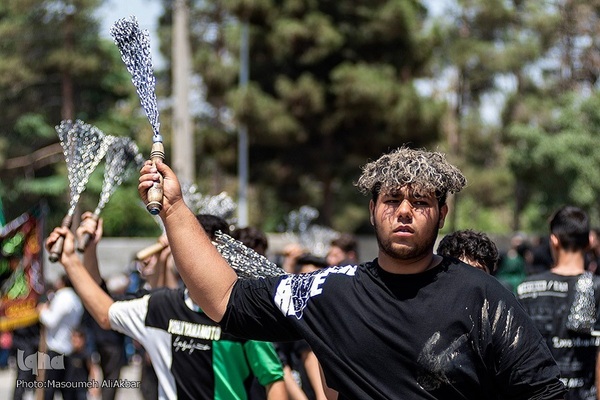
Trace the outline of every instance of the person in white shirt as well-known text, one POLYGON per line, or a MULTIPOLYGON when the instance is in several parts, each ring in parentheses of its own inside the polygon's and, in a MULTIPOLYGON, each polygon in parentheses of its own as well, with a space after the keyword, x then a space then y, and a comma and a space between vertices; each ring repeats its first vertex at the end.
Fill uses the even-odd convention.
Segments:
MULTIPOLYGON (((55 285, 56 289, 51 301, 40 304, 38 309, 40 321, 44 329, 44 333, 43 337, 46 345, 46 353, 50 360, 56 360, 50 367, 44 370, 45 377, 45 381, 49 381, 60 382, 64 381, 66 371, 64 366, 68 365, 68 357, 73 351, 71 340, 72 333, 80 324, 83 313, 83 307, 81 301, 73 289, 70 281, 66 275, 62 275, 57 281, 55 285)), ((55 391, 60 389, 56 389, 57 384, 49 385, 44 390, 44 399, 49 400, 53 399, 55 391)))

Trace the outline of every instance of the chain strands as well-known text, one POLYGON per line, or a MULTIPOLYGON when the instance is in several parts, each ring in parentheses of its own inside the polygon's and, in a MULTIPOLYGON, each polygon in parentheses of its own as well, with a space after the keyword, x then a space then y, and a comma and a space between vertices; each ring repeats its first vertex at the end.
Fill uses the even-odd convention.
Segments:
POLYGON ((567 328, 573 331, 583 333, 591 333, 596 320, 596 314, 595 299, 593 283, 593 277, 591 272, 587 271, 579 277, 576 283, 574 300, 569 313, 566 324, 567 328))
POLYGON ((159 115, 155 90, 156 80, 154 75, 150 47, 149 32, 146 30, 141 30, 135 16, 131 16, 129 19, 125 18, 121 19, 114 23, 110 30, 110 33, 121 54, 121 57, 127 69, 132 76, 132 82, 135 87, 143 109, 144 109, 152 127, 155 138, 160 137, 160 130, 159 115))
POLYGON ((319 212, 313 207, 305 205, 298 210, 293 210, 288 214, 287 223, 287 231, 292 232, 297 231, 301 233, 306 231, 311 223, 319 216, 319 212))
MULTIPOLYGON (((237 206, 235 202, 224 192, 214 196, 205 196, 200 193, 196 185, 183 181, 181 185, 182 196, 185 203, 194 214, 208 214, 220 217, 229 223, 234 224, 234 220, 233 215, 237 206)), ((161 251, 164 247, 160 241, 150 246, 139 251, 136 255, 137 260, 143 260, 155 253, 161 251)), ((161 229, 165 235, 165 229, 161 219, 156 217, 155 220, 161 229)))
MULTIPOLYGON (((106 158, 103 183, 98 204, 92 216, 96 221, 112 195, 116 190, 131 174, 135 168, 140 169, 143 163, 143 158, 139 152, 138 148, 134 141, 127 137, 114 137, 110 136, 111 140, 106 154, 106 158)), ((77 238, 78 245, 76 250, 83 252, 93 236, 87 232, 77 238)))
MULTIPOLYGON (((135 87, 142 106, 154 131, 152 150, 151 148, 150 159, 155 165, 158 161, 164 161, 165 155, 162 137, 160 133, 159 115, 155 91, 155 77, 153 73, 148 30, 140 30, 136 17, 132 16, 128 19, 120 19, 111 27, 110 32, 121 53, 122 59, 132 76, 132 81, 135 87)), ((147 201, 146 208, 153 215, 159 214, 162 209, 163 193, 163 179, 162 174, 147 192, 147 201)))
POLYGON ((298 240, 302 246, 314 255, 321 257, 326 256, 330 246, 330 242, 340 234, 331 228, 312 223, 319 215, 318 209, 305 205, 298 210, 294 210, 288 214, 287 223, 287 233, 294 241, 298 240))
POLYGON ((115 137, 107 151, 106 156, 103 184, 99 202, 93 214, 99 215, 115 191, 124 181, 128 179, 136 168, 139 170, 143 162, 143 158, 139 152, 138 147, 132 139, 127 137, 115 137))
POLYGON ((60 123, 56 128, 64 154, 67 167, 70 190, 70 194, 69 209, 66 215, 72 215, 79 200, 81 194, 85 189, 90 176, 107 152, 110 145, 115 138, 111 136, 107 136, 96 127, 85 123, 80 120, 76 120, 73 124, 69 119, 60 123))
POLYGON ((286 273, 274 263, 269 260, 230 236, 219 231, 217 231, 214 243, 220 253, 228 263, 236 272, 238 277, 246 279, 254 279, 284 275, 286 273))
POLYGON ((203 196, 198 203, 198 207, 204 214, 208 214, 217 215, 221 217, 226 220, 232 220, 235 211, 237 207, 236 203, 233 200, 227 193, 222 192, 217 195, 213 196, 203 196))
POLYGON ((191 184, 188 182, 181 182, 181 188, 183 199, 186 204, 194 214, 208 214, 218 216, 233 224, 234 216, 237 205, 231 197, 226 192, 222 192, 217 195, 212 196, 206 195, 202 195, 195 184, 191 184))
MULTIPOLYGON (((115 138, 106 136, 99 129, 80 120, 73 122, 69 120, 64 120, 55 128, 57 132, 65 158, 70 189, 69 198, 69 208, 60 226, 71 228, 73 215, 82 193, 85 189, 90 176, 107 152, 111 142, 115 138)), ((60 237, 51 248, 49 258, 51 262, 56 262, 60 258, 65 237, 60 237)))

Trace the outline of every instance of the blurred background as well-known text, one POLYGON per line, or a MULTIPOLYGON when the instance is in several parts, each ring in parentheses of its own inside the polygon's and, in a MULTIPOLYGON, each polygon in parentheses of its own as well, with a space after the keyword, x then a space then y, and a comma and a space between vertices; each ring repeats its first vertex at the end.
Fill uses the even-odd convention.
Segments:
MULTIPOLYGON (((11 332, 38 326, 37 304, 47 301, 62 270, 58 263, 50 263, 42 243, 52 229, 59 225, 73 204, 70 166, 56 128, 64 121, 82 120, 107 135, 132 139, 143 159, 149 159, 154 131, 110 30, 117 20, 134 17, 148 34, 160 125, 167 161, 186 188, 186 200, 195 212, 216 213, 237 227, 257 226, 269 236, 268 257, 280 265, 289 244, 299 243, 313 255, 325 257, 333 238, 344 232, 355 236, 360 262, 377 256, 377 246, 368 217, 368 200, 353 187, 365 163, 401 145, 444 152, 466 175, 469 186, 449 199, 450 212, 440 236, 466 228, 485 232, 494 239, 502 255, 497 277, 513 285, 533 271, 552 265, 546 236, 548 216, 561 205, 572 204, 587 210, 594 228, 600 227, 600 1, 453 0, 1 0, 0 9, 0 398, 7 398, 15 386, 14 350, 20 346, 11 332)), ((97 249, 103 277, 109 282, 140 283, 139 263, 131 262, 139 250, 155 244, 162 230, 159 220, 148 213, 137 194, 137 170, 118 185, 101 211, 105 234, 97 249)), ((95 210, 106 186, 107 162, 102 160, 92 172, 76 205, 71 228, 77 228, 82 212, 95 210)), ((600 256, 600 230, 595 229, 591 249, 596 270, 600 256)), ((132 362, 127 376, 137 380, 139 365, 132 362)), ((129 400, 137 398, 131 391, 124 393, 129 400)))
MULTIPOLYGON (((285 232, 288 213, 306 205, 319 211, 314 222, 338 231, 369 235, 367 200, 353 186, 363 163, 401 145, 441 150, 466 173, 470 185, 451 201, 452 212, 443 232, 472 227, 499 236, 544 232, 548 216, 559 204, 570 203, 584 207, 599 224, 600 154, 597 150, 600 121, 600 97, 597 90, 600 67, 599 4, 587 1, 416 1, 412 0, 266 1, 194 1, 8 0, 0 5, 0 194, 4 224, 40 203, 47 209, 44 233, 60 223, 69 205, 67 169, 55 128, 64 119, 81 119, 110 135, 132 137, 147 159, 152 141, 152 130, 109 30, 115 20, 133 15, 150 34, 161 126, 168 161, 183 179, 196 185, 200 192, 209 195, 226 192, 237 202, 237 224, 258 226, 268 232, 285 232)), ((120 186, 102 212, 106 237, 156 237, 162 230, 139 202, 135 176, 120 186)), ((102 185, 102 165, 92 175, 78 207, 78 212, 95 208, 102 185)))

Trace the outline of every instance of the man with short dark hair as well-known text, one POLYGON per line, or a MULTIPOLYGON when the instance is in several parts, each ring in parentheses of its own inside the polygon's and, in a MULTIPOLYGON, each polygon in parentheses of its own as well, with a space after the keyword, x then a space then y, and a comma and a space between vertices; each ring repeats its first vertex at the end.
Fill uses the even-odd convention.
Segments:
POLYGON ((498 250, 495 244, 485 233, 476 231, 469 229, 452 232, 445 236, 438 245, 437 254, 447 257, 452 257, 472 266, 491 274, 496 270, 499 258, 498 250))
POLYGON ((600 277, 595 277, 585 270, 585 257, 589 242, 590 225, 587 213, 578 207, 566 206, 556 210, 550 221, 550 246, 554 264, 550 270, 527 277, 517 288, 517 296, 545 339, 561 371, 561 378, 569 390, 566 400, 596 400, 595 374, 596 354, 600 339, 591 336, 600 299, 600 277))
POLYGON ((328 268, 308 274, 288 274, 278 277, 259 279, 240 279, 215 249, 184 203, 177 177, 165 163, 147 161, 141 171, 138 190, 143 200, 147 203, 147 191, 162 174, 164 194, 161 216, 180 273, 196 302, 229 333, 262 340, 279 341, 305 339, 321 363, 327 386, 337 391, 340 399, 564 399, 565 388, 559 379, 559 371, 543 339, 516 299, 493 277, 464 264, 433 254, 435 241, 448 213, 447 196, 461 190, 466 183, 466 178, 439 153, 401 147, 366 165, 356 185, 362 192, 371 194, 369 214, 378 242, 378 259, 363 264, 328 268))
POLYGON ((358 245, 358 241, 354 235, 347 233, 343 233, 331 241, 329 249, 326 258, 328 265, 332 266, 353 265, 358 264, 359 260, 358 245))

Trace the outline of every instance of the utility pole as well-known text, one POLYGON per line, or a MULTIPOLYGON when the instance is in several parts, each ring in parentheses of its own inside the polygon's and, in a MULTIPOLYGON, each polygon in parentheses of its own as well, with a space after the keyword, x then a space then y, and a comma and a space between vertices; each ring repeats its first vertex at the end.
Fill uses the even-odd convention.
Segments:
MULTIPOLYGON (((238 226, 243 227, 248 227, 248 200, 247 196, 248 188, 248 173, 249 167, 248 144, 248 137, 247 126, 241 122, 239 127, 238 140, 238 166, 239 194, 237 212, 238 210, 238 226)), ((242 28, 240 50, 240 77, 239 84, 242 89, 246 88, 249 77, 249 54, 248 21, 242 21, 242 28)))
POLYGON ((182 181, 191 184, 195 181, 195 152, 191 119, 189 110, 190 60, 189 29, 189 8, 186 0, 174 0, 173 7, 172 63, 173 96, 173 121, 172 134, 173 140, 172 163, 175 171, 182 181))

